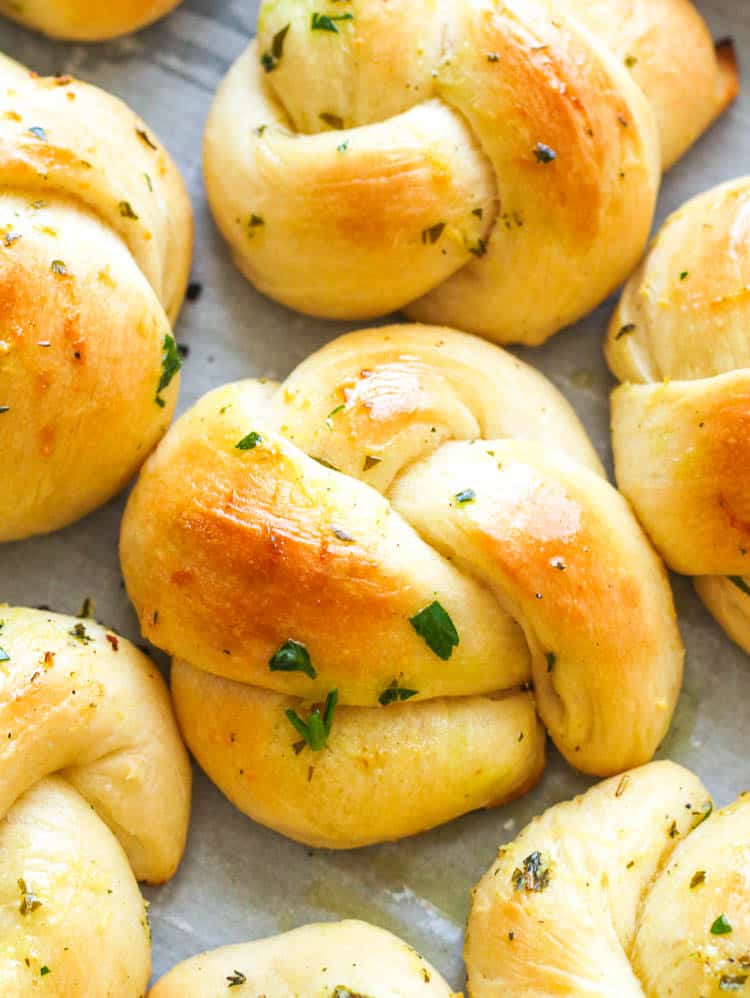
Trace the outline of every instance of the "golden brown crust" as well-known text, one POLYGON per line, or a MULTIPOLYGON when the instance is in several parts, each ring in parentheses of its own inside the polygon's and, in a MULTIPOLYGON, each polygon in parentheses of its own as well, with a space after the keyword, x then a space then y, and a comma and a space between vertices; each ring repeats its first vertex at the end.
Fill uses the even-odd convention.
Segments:
POLYGON ((660 135, 663 167, 667 169, 675 163, 736 97, 739 87, 738 71, 731 40, 713 45, 707 26, 695 6, 688 0, 563 0, 563 5, 610 48, 626 66, 654 109, 660 135))
POLYGON ((682 649, 666 577, 625 504, 602 478, 601 467, 571 409, 547 381, 513 357, 472 337, 442 328, 403 325, 342 336, 300 365, 282 385, 245 381, 210 393, 180 420, 145 466, 122 521, 121 558, 124 577, 145 636, 177 658, 174 693, 186 737, 204 767, 244 811, 302 841, 345 846, 405 835, 514 794, 535 780, 541 763, 540 730, 527 722, 521 742, 501 718, 529 703, 521 696, 497 702, 487 696, 516 689, 533 675, 540 713, 558 746, 576 767, 605 774, 649 759, 667 729, 681 680, 682 649), (340 705, 329 751, 293 754, 298 735, 283 712, 305 716, 334 689, 340 705), (437 651, 414 623, 436 601, 459 637, 437 651), (325 827, 312 802, 335 787, 345 796, 340 828, 325 827), (306 670, 279 671, 275 655, 291 639, 309 654, 306 670), (376 790, 386 801, 374 822, 365 801, 376 790), (417 776, 416 812, 399 791, 417 776), (481 723, 495 733, 477 741, 467 733, 481 723), (309 766, 317 768, 314 794, 306 783, 309 766), (404 689, 412 703, 385 703, 404 689), (381 761, 364 772, 361 755, 381 761), (444 795, 434 784, 435 773, 445 780, 444 795), (491 766, 481 755, 491 743, 491 766), (452 791, 464 781, 467 797, 452 791))
POLYGON ((175 8, 182 0, 76 0, 25 0, 22 4, 9 0, 0 0, 0 13, 55 38, 85 41, 101 41, 137 30, 159 19, 175 8))
POLYGON ((89 512, 123 487, 167 428, 176 399, 178 378, 157 396, 171 319, 176 318, 186 287, 192 240, 191 208, 174 164, 143 123, 117 99, 70 78, 37 78, 0 56, 0 294, 3 333, 0 342, 0 401, 4 429, 0 451, 12 478, 0 516, 0 540, 10 540, 58 528, 89 512))
POLYGON ((299 310, 329 318, 366 318, 404 307, 413 319, 457 326, 501 342, 539 343, 601 302, 632 270, 647 242, 661 166, 679 157, 730 101, 738 83, 728 50, 717 55, 705 24, 689 0, 526 0, 522 3, 355 0, 327 26, 313 1, 268 0, 261 6, 257 40, 231 69, 214 102, 204 139, 206 183, 213 212, 242 272, 265 293, 299 310))
POLYGON ((719 598, 725 588, 715 576, 742 577, 750 572, 750 501, 747 488, 750 457, 747 441, 750 428, 750 347, 746 331, 750 313, 750 255, 746 251, 750 220, 750 181, 743 178, 721 185, 688 203, 668 220, 636 274, 626 288, 610 329, 606 355, 614 372, 624 383, 612 394, 613 440, 618 480, 660 552, 674 570, 707 578, 701 586, 725 627, 743 643, 747 622, 744 600, 719 598))

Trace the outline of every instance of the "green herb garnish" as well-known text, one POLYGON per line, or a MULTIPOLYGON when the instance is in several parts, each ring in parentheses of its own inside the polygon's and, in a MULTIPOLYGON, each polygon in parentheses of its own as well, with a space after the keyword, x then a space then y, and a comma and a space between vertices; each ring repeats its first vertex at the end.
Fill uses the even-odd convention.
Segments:
POLYGON ((182 366, 182 362, 177 345, 172 335, 166 334, 164 338, 162 346, 163 352, 161 364, 161 374, 156 393, 155 401, 162 409, 166 405, 165 400, 161 398, 161 392, 167 388, 175 376, 180 370, 182 366))
POLYGON ((557 658, 556 654, 553 652, 546 652, 547 670, 548 673, 552 673, 556 664, 557 658))
POLYGON ((556 160, 557 156, 556 152, 546 144, 539 142, 534 148, 533 152, 535 157, 540 164, 548 164, 556 160))
POLYGON ((276 69, 283 55, 284 45, 286 37, 290 29, 291 25, 287 24, 274 35, 270 51, 263 54, 260 61, 266 73, 269 73, 276 69))
POLYGON ((416 631, 434 653, 444 661, 450 659, 454 649, 459 643, 459 636, 449 615, 438 601, 434 601, 408 620, 416 631))
POLYGON ((153 150, 157 150, 157 146, 149 136, 145 129, 136 128, 136 134, 144 143, 146 145, 153 150))
POLYGON ((545 864, 541 852, 535 851, 523 860, 523 867, 514 869, 511 880, 515 890, 530 893, 536 893, 544 891, 550 883, 550 869, 545 864))
POLYGON ((21 915, 28 916, 42 906, 42 902, 28 887, 25 879, 19 878, 17 882, 21 897, 19 908, 21 915))
POLYGON ((315 12, 312 15, 311 26, 311 30, 316 31, 325 31, 333 33, 339 33, 336 22, 349 21, 353 21, 355 16, 351 13, 337 15, 328 15, 315 12))
POLYGON ((457 503, 462 504, 473 502, 476 498, 476 492, 472 489, 465 489, 455 495, 455 499, 457 503))
POLYGON ((443 221, 423 230, 421 234, 421 240, 423 244, 435 244, 440 238, 444 231, 446 226, 443 221))
POLYGON ((387 706, 397 702, 403 702, 417 695, 418 691, 398 686, 398 682, 395 678, 390 685, 381 693, 378 699, 381 706, 387 706))
POLYGON ((82 644, 88 644, 94 640, 87 632, 83 623, 77 623, 68 633, 82 644))
POLYGON ((60 260, 53 260, 51 264, 51 269, 53 273, 59 276, 66 276, 68 272, 67 268, 64 262, 60 260))
POLYGON ((722 914, 716 918, 711 926, 710 931, 712 935, 726 935, 732 932, 732 926, 724 914, 722 914))
POLYGON ((236 444, 234 448, 244 451, 252 450, 262 443, 263 440, 262 435, 255 431, 251 431, 236 444))
POLYGON ((317 678, 317 673, 311 662, 309 652, 305 645, 292 639, 288 639, 275 653, 269 661, 269 667, 271 671, 293 672, 297 671, 305 673, 312 679, 317 678))
POLYGON ((320 706, 315 706, 305 722, 293 709, 286 710, 286 715, 291 724, 300 735, 302 739, 301 748, 306 744, 316 753, 326 747, 330 734, 338 699, 338 690, 334 690, 328 693, 321 716, 320 706))
POLYGON ((690 889, 694 889, 699 886, 705 883, 706 877, 706 871, 700 870, 695 872, 690 882, 690 889))
POLYGON ((750 596, 750 585, 740 576, 729 576, 729 581, 739 589, 746 595, 750 596))
POLYGON ((10 656, 4 648, 0 647, 0 664, 5 662, 10 661, 10 656))
POLYGON ((28 129, 30 133, 40 140, 46 142, 47 140, 45 129, 40 126, 33 126, 28 129))
POLYGON ((225 979, 228 981, 228 988, 239 986, 246 983, 247 977, 241 972, 236 970, 225 979))
POLYGON ((133 220, 138 220, 138 216, 134 211, 129 201, 120 201, 118 205, 120 216, 133 220))
POLYGON ((265 225, 265 221, 263 217, 255 213, 252 213, 248 221, 247 226, 248 236, 253 239, 255 235, 255 230, 265 225))

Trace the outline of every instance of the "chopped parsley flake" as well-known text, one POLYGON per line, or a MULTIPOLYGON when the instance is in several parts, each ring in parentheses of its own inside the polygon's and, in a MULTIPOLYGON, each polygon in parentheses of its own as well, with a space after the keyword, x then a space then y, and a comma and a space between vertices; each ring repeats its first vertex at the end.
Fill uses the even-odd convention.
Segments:
POLYGON ((704 884, 706 880, 706 873, 703 869, 695 872, 690 882, 690 889, 695 889, 695 888, 704 884))
POLYGON ((143 143, 153 150, 156 150, 158 147, 149 136, 145 129, 137 128, 136 131, 136 135, 140 138, 143 143))
POLYGON ((381 706, 387 706, 397 702, 403 702, 417 695, 418 691, 398 686, 398 682, 395 678, 390 685, 381 693, 378 699, 381 706))
POLYGON ((732 932, 732 926, 724 914, 722 914, 716 918, 711 926, 710 931, 712 935, 726 935, 732 932))
POLYGON ((331 730, 335 711, 338 701, 338 690, 332 690, 327 696, 322 714, 319 706, 315 706, 309 715, 307 721, 302 720, 295 710, 287 709, 286 715, 291 724, 300 735, 302 739, 301 747, 307 744, 313 752, 319 752, 326 747, 331 730))
POLYGON ((539 893, 546 889, 550 881, 550 872, 548 867, 544 862, 542 855, 539 851, 535 851, 523 860, 523 866, 514 870, 511 880, 515 890, 530 893, 539 893))
POLYGON ((534 148, 533 152, 535 157, 540 164, 548 164, 557 159, 557 153, 550 147, 544 143, 538 142, 534 148))
POLYGON ((263 441, 262 435, 255 431, 251 431, 236 444, 234 448, 244 451, 252 450, 261 444, 263 441))
POLYGON ((445 229, 445 223, 441 222, 423 230, 422 229, 421 240, 423 244, 435 244, 441 237, 445 229))
POLYGON ((434 601, 408 620, 415 630, 428 646, 440 659, 447 661, 451 657, 453 650, 459 643, 459 636, 450 616, 438 601, 434 601))
POLYGON ((174 338, 168 334, 164 338, 162 346, 163 353, 161 364, 161 374, 156 393, 155 401, 162 409, 166 405, 165 401, 161 397, 161 392, 167 388, 181 368, 182 362, 178 348, 174 338))
POLYGON ((40 140, 46 142, 47 140, 45 129, 40 126, 33 126, 28 129, 29 133, 30 133, 40 140))
POLYGON ((120 201, 118 205, 120 216, 133 220, 138 220, 138 216, 134 211, 129 201, 120 201))
POLYGON ((19 878, 17 882, 21 897, 19 909, 22 916, 28 916, 42 906, 42 901, 28 887, 25 879, 19 878))
POLYGON ((291 25, 287 24, 276 33, 273 38, 270 52, 264 53, 261 57, 261 64, 267 74, 276 69, 283 55, 284 44, 291 25))
POLYGON ((241 972, 234 969, 233 973, 225 978, 228 982, 228 988, 239 986, 246 983, 247 977, 241 972))
POLYGON ((325 31, 333 33, 340 33, 335 22, 349 21, 353 21, 355 16, 351 13, 347 13, 339 15, 327 15, 313 12, 311 22, 311 30, 316 31, 325 31))
POLYGON ((748 584, 742 576, 729 576, 729 581, 746 595, 750 596, 750 584, 748 584))
POLYGON ((311 662, 309 652, 305 645, 292 639, 288 639, 275 653, 269 661, 269 667, 271 671, 293 672, 298 671, 304 673, 312 679, 317 678, 317 673, 311 662))
POLYGON ((87 644, 92 643, 93 639, 87 632, 83 623, 77 623, 69 632, 69 634, 82 644, 87 644))
POLYGON ((476 499, 476 492, 472 489, 465 489, 455 495, 455 499, 458 504, 464 504, 472 502, 476 499))

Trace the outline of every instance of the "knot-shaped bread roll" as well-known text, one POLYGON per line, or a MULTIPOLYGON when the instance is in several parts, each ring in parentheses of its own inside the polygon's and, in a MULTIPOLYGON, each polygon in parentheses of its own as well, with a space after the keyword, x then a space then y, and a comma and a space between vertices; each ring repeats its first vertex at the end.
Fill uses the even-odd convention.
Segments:
POLYGON ((497 860, 475 889, 465 950, 470 998, 548 998, 552 995, 587 998, 722 998, 726 992, 745 994, 750 988, 750 797, 745 795, 727 809, 713 814, 711 799, 695 775, 669 762, 659 762, 603 783, 573 801, 555 806, 534 821, 510 844, 501 848, 497 860))
POLYGON ((100 41, 137 30, 159 19, 178 5, 182 0, 21 0, 0 0, 0 13, 21 23, 55 38, 85 41, 100 41))
POLYGON ((242 998, 293 996, 297 998, 363 998, 370 995, 405 996, 416 998, 458 998, 436 970, 410 946, 389 932, 364 922, 349 920, 337 923, 311 924, 277 936, 243 944, 227 946, 192 958, 177 966, 153 987, 147 998, 195 998, 224 993, 242 998))
POLYGON ((750 652, 750 442, 750 296, 750 252, 747 239, 750 223, 750 178, 728 182, 690 201, 666 222, 641 266, 627 286, 611 325, 607 347, 608 364, 623 383, 612 396, 613 443, 618 481, 666 562, 676 571, 697 576, 697 591, 731 636, 750 652))
POLYGON ((321 4, 316 0, 264 0, 256 38, 222 83, 207 124, 204 169, 211 208, 241 270, 261 291, 291 307, 327 318, 368 318, 404 308, 413 319, 453 325, 501 342, 539 343, 598 304, 633 270, 648 237, 661 170, 658 117, 667 161, 682 152, 737 91, 737 77, 730 51, 718 61, 705 25, 688 0, 611 0, 599 2, 537 0, 436 2, 432 0, 348 0, 321 4))
POLYGON ((683 652, 666 575, 624 500, 602 477, 600 465, 572 409, 546 379, 502 350, 465 334, 434 327, 398 326, 342 336, 300 365, 282 385, 248 380, 213 391, 179 420, 144 468, 126 509, 121 536, 122 570, 145 636, 173 656, 172 693, 185 738, 204 769, 244 812, 294 838, 317 845, 348 847, 413 834, 479 807, 500 803, 529 789, 543 766, 544 734, 535 717, 535 705, 556 744, 573 766, 606 775, 649 760, 668 728, 681 680, 683 652))
POLYGON ((12 998, 41 993, 58 998, 84 994, 89 998, 134 998, 145 993, 150 974, 150 941, 147 918, 135 878, 158 884, 173 875, 184 849, 190 805, 190 767, 171 710, 167 690, 155 666, 130 643, 92 622, 36 610, 0 607, 0 939, 0 994, 12 998))
POLYGON ((66 525, 110 498, 127 483, 167 427, 176 401, 180 360, 170 326, 182 303, 191 253, 192 233, 191 208, 176 168, 149 129, 118 99, 69 77, 39 78, 0 54, 0 312, 0 457, 7 481, 0 500, 0 541, 13 540, 66 525))

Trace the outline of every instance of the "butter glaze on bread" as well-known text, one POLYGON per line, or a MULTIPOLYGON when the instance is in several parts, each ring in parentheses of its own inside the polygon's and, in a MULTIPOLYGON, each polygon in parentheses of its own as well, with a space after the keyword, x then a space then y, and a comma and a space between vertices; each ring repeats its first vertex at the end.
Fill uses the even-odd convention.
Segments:
POLYGON ((696 776, 671 762, 657 762, 600 784, 582 796, 549 809, 500 850, 497 859, 474 890, 465 948, 469 998, 678 998, 722 998, 727 993, 742 993, 748 980, 750 936, 750 798, 747 794, 725 809, 714 813, 710 796, 696 776))
POLYGON ((750 651, 750 443, 750 295, 750 249, 750 178, 737 178, 688 202, 665 223, 643 262, 626 287, 610 327, 606 353, 611 369, 623 384, 612 395, 612 432, 618 482, 662 555, 673 570, 695 576, 697 591, 725 629, 745 650, 750 651))
POLYGON ((575 767, 602 775, 648 761, 668 728, 681 679, 683 652, 666 575, 623 499, 609 485, 575 413, 548 381, 518 360, 475 337, 436 327, 398 326, 342 336, 301 364, 282 385, 247 380, 209 393, 176 424, 144 468, 126 509, 121 536, 122 571, 145 636, 174 657, 172 692, 185 738, 203 767, 242 811, 294 838, 317 845, 347 847, 414 834, 476 808, 501 803, 529 789, 543 767, 544 731, 534 715, 537 709, 557 746, 575 767), (309 719, 335 689, 339 700, 325 750, 307 747, 287 714, 309 719), (273 661, 290 640, 299 646, 273 661), (419 633, 426 615, 433 636, 419 633), (533 679, 534 696, 522 688, 533 679))
POLYGON ((159 19, 176 7, 182 0, 21 0, 0 0, 0 13, 19 22, 54 38, 92 42, 105 40, 137 30, 159 19))
POLYGON ((192 214, 178 170, 148 127, 117 98, 69 77, 40 78, 0 54, 0 457, 7 481, 0 498, 0 541, 15 540, 63 527, 101 505, 125 486, 168 426, 176 401, 179 377, 158 391, 165 373, 175 373, 169 361, 176 353, 171 327, 183 300, 192 249, 192 214))
POLYGON ((737 93, 737 72, 728 48, 719 59, 704 23, 688 0, 611 0, 595 3, 543 0, 354 0, 329 18, 314 0, 266 0, 261 7, 257 38, 229 72, 214 101, 205 136, 205 177, 212 211, 241 271, 263 292, 293 309, 328 318, 364 319, 404 308, 411 319, 459 327, 499 342, 537 344, 590 311, 630 275, 646 245, 662 168, 685 150, 737 93))
POLYGON ((150 974, 150 939, 146 910, 135 880, 161 883, 173 876, 184 850, 190 806, 190 765, 174 719, 166 687, 155 665, 126 640, 90 621, 30 609, 2 607, 0 686, 0 906, 0 993, 6 998, 20 998, 39 993, 55 998, 134 998, 145 993, 150 974))

